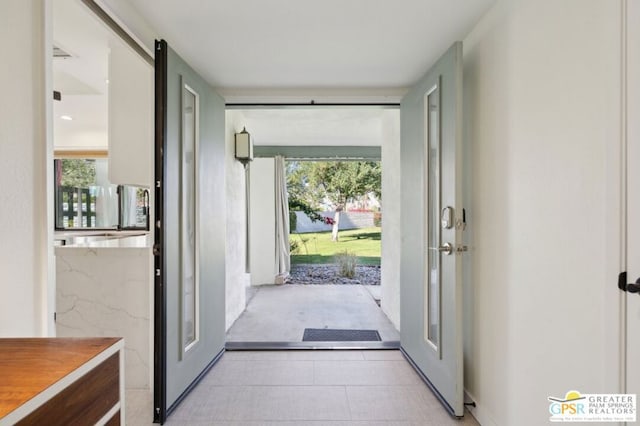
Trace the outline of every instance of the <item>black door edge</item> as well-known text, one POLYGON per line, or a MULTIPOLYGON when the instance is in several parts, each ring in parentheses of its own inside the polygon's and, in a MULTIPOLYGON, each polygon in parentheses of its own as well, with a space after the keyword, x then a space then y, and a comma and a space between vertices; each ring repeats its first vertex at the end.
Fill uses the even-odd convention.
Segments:
POLYGON ((166 301, 164 267, 164 160, 163 154, 166 144, 167 100, 167 68, 168 52, 166 40, 156 40, 155 45, 155 120, 154 165, 155 177, 154 181, 155 195, 155 221, 153 225, 154 235, 153 253, 154 257, 154 394, 153 416, 153 422, 163 424, 167 418, 166 396, 166 301))

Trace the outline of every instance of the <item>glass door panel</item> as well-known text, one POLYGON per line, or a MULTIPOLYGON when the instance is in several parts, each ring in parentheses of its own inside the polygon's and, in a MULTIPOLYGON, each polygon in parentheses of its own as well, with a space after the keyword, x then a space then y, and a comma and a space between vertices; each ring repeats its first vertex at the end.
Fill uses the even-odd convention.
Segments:
POLYGON ((427 285, 425 307, 425 326, 425 338, 439 354, 440 326, 440 272, 441 258, 439 250, 441 238, 440 227, 440 207, 441 203, 440 196, 441 189, 440 174, 440 124, 439 120, 440 112, 440 93, 439 86, 435 85, 425 96, 426 114, 426 123, 427 169, 426 177, 427 187, 427 204, 425 208, 427 215, 428 267, 425 283, 427 285))

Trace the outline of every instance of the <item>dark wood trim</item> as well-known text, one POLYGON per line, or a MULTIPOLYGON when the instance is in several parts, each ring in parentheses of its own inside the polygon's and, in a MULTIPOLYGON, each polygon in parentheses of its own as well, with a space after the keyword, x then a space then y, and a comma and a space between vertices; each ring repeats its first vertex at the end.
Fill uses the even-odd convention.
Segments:
POLYGON ((140 44, 123 28, 99 5, 93 0, 81 0, 85 5, 115 33, 128 45, 146 61, 149 65, 154 66, 154 60, 140 44))
POLYGON ((105 424, 105 426, 119 426, 121 425, 121 421, 120 416, 121 418, 121 413, 119 409, 105 424))
POLYGON ((120 364, 120 352, 117 352, 80 378, 61 392, 17 423, 17 425, 42 425, 47 424, 68 425, 81 423, 86 424, 95 424, 107 414, 120 400, 119 370, 120 364))
POLYGON ((65 149, 54 149, 54 159, 69 159, 67 158, 76 159, 83 159, 88 158, 92 159, 103 158, 108 158, 108 150, 91 150, 83 149, 79 150, 65 149))
POLYGON ((168 48, 166 41, 158 39, 155 44, 155 152, 154 156, 155 178, 155 215, 153 252, 154 256, 154 397, 154 422, 163 424, 167 416, 166 361, 166 299, 164 267, 165 250, 164 245, 164 223, 165 219, 164 208, 164 177, 165 163, 163 154, 166 146, 167 112, 167 82, 168 48))
POLYGON ((118 342, 120 338, 2 338, 0 344, 0 419, 12 412, 81 367, 92 359, 118 342))

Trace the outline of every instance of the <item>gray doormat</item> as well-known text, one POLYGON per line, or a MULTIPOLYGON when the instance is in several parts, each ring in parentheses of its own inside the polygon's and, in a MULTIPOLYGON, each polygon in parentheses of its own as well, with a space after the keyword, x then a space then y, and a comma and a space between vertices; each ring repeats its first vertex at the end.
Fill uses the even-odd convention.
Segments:
POLYGON ((351 341, 381 341, 381 338, 377 330, 363 330, 341 329, 312 329, 309 328, 305 329, 302 341, 328 342, 351 341))

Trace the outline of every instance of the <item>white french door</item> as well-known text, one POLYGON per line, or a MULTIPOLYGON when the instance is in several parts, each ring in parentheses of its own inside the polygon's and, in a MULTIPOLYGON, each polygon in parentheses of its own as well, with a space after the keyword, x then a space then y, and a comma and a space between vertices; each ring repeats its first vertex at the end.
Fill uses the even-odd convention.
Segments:
POLYGON ((456 417, 464 414, 463 392, 462 322, 462 261, 464 257, 463 233, 466 223, 462 200, 462 42, 456 42, 408 93, 401 102, 401 202, 402 220, 401 289, 401 348, 424 377, 446 408, 456 417))

